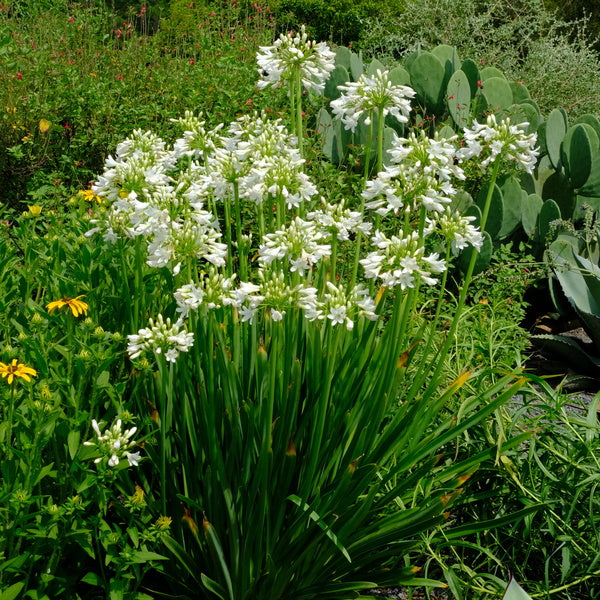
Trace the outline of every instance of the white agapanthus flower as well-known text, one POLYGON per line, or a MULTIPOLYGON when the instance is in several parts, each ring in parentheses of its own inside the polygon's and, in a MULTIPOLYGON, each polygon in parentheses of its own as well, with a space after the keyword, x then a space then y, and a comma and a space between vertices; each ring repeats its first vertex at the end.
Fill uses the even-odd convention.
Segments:
POLYGON ((282 320, 289 310, 297 307, 302 293, 306 289, 302 285, 290 286, 287 281, 289 277, 281 271, 258 269, 258 284, 242 282, 239 288, 232 293, 232 297, 243 321, 252 322, 256 314, 261 307, 267 309, 271 319, 276 322, 282 320))
POLYGON ((343 286, 337 286, 331 282, 326 282, 327 290, 323 297, 322 307, 322 311, 326 319, 330 321, 332 325, 343 324, 349 330, 354 329, 355 319, 363 317, 373 321, 377 319, 375 302, 369 295, 368 290, 361 284, 354 286, 348 293, 343 286))
POLYGON ((537 137, 535 133, 529 134, 524 133, 528 123, 522 123, 515 125, 511 125, 509 117, 498 123, 494 114, 488 116, 486 123, 482 125, 475 120, 471 127, 465 129, 464 134, 465 146, 457 152, 457 158, 464 161, 474 157, 480 158, 480 166, 484 170, 499 158, 514 164, 529 173, 535 168, 539 154, 539 148, 536 147, 537 137))
POLYGON ((378 278, 386 288, 392 288, 398 286, 402 289, 413 288, 419 279, 428 285, 435 285, 437 280, 434 276, 447 270, 445 262, 436 252, 425 257, 425 250, 422 244, 422 240, 416 231, 405 237, 387 236, 377 230, 372 240, 377 249, 360 261, 365 271, 365 277, 372 279, 378 278))
POLYGON ((241 197, 249 199, 259 204, 266 198, 283 198, 288 208, 297 207, 303 202, 309 200, 317 193, 317 189, 308 175, 303 172, 302 167, 304 162, 297 153, 290 152, 276 156, 269 156, 255 162, 248 173, 239 179, 239 193, 241 197))
POLYGON ((174 295, 177 305, 177 312, 180 313, 182 318, 186 318, 191 310, 197 310, 201 305, 205 306, 209 309, 214 309, 229 305, 236 305, 235 298, 232 296, 235 292, 234 288, 235 276, 227 277, 222 274, 214 267, 210 267, 207 272, 201 276, 199 283, 191 282, 177 289, 174 295))
POLYGON ((185 111, 183 118, 175 119, 169 119, 173 122, 179 123, 183 130, 183 137, 176 140, 173 149, 174 156, 178 159, 183 156, 189 156, 195 159, 203 158, 208 154, 216 149, 220 144, 220 135, 219 131, 223 128, 223 124, 219 124, 216 128, 206 131, 205 122, 201 120, 201 115, 196 116, 190 111, 185 111))
POLYGON ((419 135, 411 134, 406 138, 394 136, 392 147, 389 152, 395 164, 384 168, 375 179, 367 182, 362 195, 367 201, 365 207, 383 216, 391 212, 397 215, 402 211, 416 212, 422 205, 428 212, 442 213, 457 192, 452 181, 466 179, 461 167, 455 163, 456 146, 454 144, 456 138, 441 140, 429 138, 423 131, 419 135))
POLYGON ((181 319, 172 324, 168 317, 165 321, 160 313, 156 319, 149 318, 149 327, 140 329, 137 334, 128 335, 128 344, 127 351, 132 361, 149 351, 159 355, 163 353, 167 361, 175 362, 180 352, 188 352, 193 345, 194 339, 194 334, 187 331, 181 319))
POLYGON ((263 243, 259 248, 259 262, 263 265, 269 265, 277 260, 286 262, 291 272, 303 274, 321 259, 331 255, 331 245, 321 243, 328 237, 315 223, 306 221, 296 216, 288 226, 273 233, 267 234, 263 237, 263 243))
POLYGON ((181 222, 173 221, 162 227, 155 230, 147 248, 147 265, 157 268, 166 266, 170 263, 175 264, 174 273, 176 275, 175 268, 186 258, 194 258, 204 260, 216 266, 225 266, 228 249, 227 245, 221 242, 221 233, 214 226, 195 222, 191 219, 181 222))
POLYGON ((389 114, 401 123, 406 123, 411 109, 410 100, 417 94, 413 89, 407 86, 392 84, 388 77, 389 72, 378 70, 374 76, 362 74, 357 82, 350 82, 337 88, 343 93, 339 98, 331 102, 331 107, 334 115, 344 123, 346 129, 354 131, 358 124, 360 118, 363 114, 367 115, 365 123, 370 124, 370 113, 376 111, 382 119, 389 114))
POLYGON ((451 245, 451 251, 455 257, 464 249, 468 246, 474 247, 477 251, 481 250, 484 238, 482 232, 470 223, 477 219, 473 216, 464 216, 457 212, 453 212, 446 210, 443 214, 439 215, 436 220, 432 223, 432 230, 437 230, 451 245))
POLYGON ((96 435, 96 440, 83 442, 85 446, 97 446, 102 455, 94 460, 94 463, 98 464, 106 460, 109 467, 113 468, 119 465, 122 458, 126 459, 130 466, 137 466, 141 457, 139 452, 131 452, 130 450, 138 444, 131 439, 137 430, 136 426, 124 431, 123 432, 121 419, 117 419, 115 423, 102 434, 100 427, 96 420, 92 420, 92 427, 96 435))
POLYGON ((298 34, 281 34, 272 46, 262 46, 257 54, 257 61, 261 78, 258 83, 259 90, 271 86, 277 86, 280 82, 292 80, 299 71, 302 84, 305 88, 319 94, 323 93, 326 82, 335 66, 335 54, 325 42, 310 41, 305 31, 306 27, 302 26, 298 34))
POLYGON ((362 213, 345 208, 345 201, 343 200, 336 204, 329 203, 322 198, 323 208, 306 214, 307 220, 316 222, 324 231, 335 237, 340 241, 346 241, 350 239, 352 234, 360 233, 364 235, 368 235, 372 228, 372 223, 364 221, 362 213))

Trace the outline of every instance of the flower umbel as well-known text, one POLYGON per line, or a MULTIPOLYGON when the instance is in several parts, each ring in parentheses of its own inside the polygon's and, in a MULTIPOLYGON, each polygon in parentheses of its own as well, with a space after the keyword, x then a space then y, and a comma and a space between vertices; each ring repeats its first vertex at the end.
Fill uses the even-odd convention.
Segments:
POLYGON ((388 71, 383 71, 378 70, 375 76, 362 75, 357 82, 352 82, 337 87, 342 93, 341 97, 331 102, 331 107, 335 116, 343 121, 346 129, 355 130, 358 124, 360 116, 365 112, 367 115, 366 125, 370 124, 370 116, 373 111, 377 111, 383 119, 389 113, 401 123, 406 123, 411 109, 410 100, 417 94, 413 89, 407 86, 393 84, 388 78, 388 71))
POLYGON ((129 344, 127 350, 132 360, 138 358, 147 351, 150 350, 157 354, 164 354, 167 361, 171 362, 175 362, 180 352, 186 352, 193 346, 194 334, 187 332, 181 320, 177 320, 173 325, 168 317, 165 321, 160 313, 156 320, 149 318, 150 327, 146 328, 140 329, 137 334, 128 335, 129 344))
POLYGON ((65 297, 47 304, 47 309, 50 314, 55 310, 65 307, 69 307, 74 317, 77 317, 83 314, 87 316, 88 304, 79 299, 84 297, 84 295, 80 295, 74 298, 65 297))
POLYGON ((260 47, 260 51, 257 55, 257 61, 262 79, 258 83, 258 87, 261 89, 278 84, 281 80, 291 80, 298 71, 304 87, 317 93, 323 93, 326 81, 334 67, 335 55, 325 42, 310 41, 303 26, 297 35, 290 33, 281 35, 279 39, 271 46, 260 47))
POLYGON ((465 146, 455 154, 460 161, 476 157, 484 158, 480 161, 480 166, 483 171, 499 157, 504 159, 529 173, 535 168, 540 149, 536 147, 537 137, 535 133, 526 134, 527 123, 511 124, 508 118, 498 123, 494 114, 488 116, 486 123, 480 124, 474 120, 472 127, 464 131, 465 146))
POLYGON ((102 433, 96 420, 92 420, 92 427, 98 439, 94 442, 90 441, 83 442, 85 446, 97 446, 103 455, 94 460, 95 464, 102 463, 108 456, 108 467, 116 467, 122 458, 126 458, 130 466, 137 466, 141 457, 139 452, 129 452, 137 443, 131 439, 137 430, 136 426, 122 432, 122 422, 119 418, 109 429, 102 433))
POLYGON ((0 373, 3 378, 7 378, 8 383, 12 384, 15 377, 19 377, 25 379, 27 382, 31 381, 31 376, 37 376, 37 371, 34 369, 23 364, 19 363, 17 359, 13 359, 11 363, 7 364, 0 362, 0 373))

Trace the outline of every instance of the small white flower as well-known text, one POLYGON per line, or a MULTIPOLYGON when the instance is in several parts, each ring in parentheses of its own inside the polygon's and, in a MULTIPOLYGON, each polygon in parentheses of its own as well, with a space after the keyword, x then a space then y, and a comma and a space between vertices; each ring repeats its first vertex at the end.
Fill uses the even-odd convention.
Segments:
POLYGON ((394 85, 388 80, 388 71, 383 71, 378 70, 375 76, 361 75, 358 81, 338 86, 343 93, 339 98, 331 102, 331 107, 335 116, 343 121, 346 129, 355 130, 361 116, 366 113, 367 117, 365 123, 370 124, 369 114, 373 111, 377 111, 381 119, 390 114, 402 123, 406 123, 411 109, 410 101, 416 94, 414 90, 408 86, 394 85))
POLYGON ((194 333, 185 331, 182 321, 177 321, 173 325, 169 319, 164 320, 160 313, 155 321, 151 317, 149 321, 150 326, 139 330, 137 334, 132 334, 128 336, 129 343, 127 349, 128 354, 132 360, 137 358, 147 351, 151 351, 157 354, 165 353, 166 359, 171 362, 175 362, 179 352, 187 352, 193 346, 194 338, 194 333))
POLYGON ((257 55, 257 61, 261 78, 258 83, 259 90, 270 86, 276 86, 282 81, 290 81, 299 71, 304 88, 319 93, 323 93, 326 82, 335 65, 335 55, 324 42, 317 43, 308 39, 303 25, 298 35, 289 34, 281 34, 278 40, 271 46, 260 47, 260 51, 257 55))
POLYGON ((517 125, 511 125, 509 117, 498 123, 494 114, 488 116, 486 123, 482 125, 475 120, 470 128, 466 128, 464 132, 465 146, 457 152, 457 157, 462 161, 477 157, 481 159, 480 166, 484 170, 499 157, 515 165, 529 173, 536 167, 539 150, 536 146, 537 138, 536 134, 526 134, 525 129, 529 123, 521 123, 517 125))
POLYGON ((84 446, 96 446, 102 455, 94 460, 95 465, 107 461, 108 466, 113 468, 118 466, 122 458, 126 458, 131 466, 137 466, 141 457, 139 452, 133 453, 129 450, 138 444, 131 439, 137 430, 136 426, 122 432, 122 421, 118 418, 115 423, 102 434, 99 425, 96 420, 92 420, 92 427, 97 439, 94 441, 88 441, 84 442, 84 446))

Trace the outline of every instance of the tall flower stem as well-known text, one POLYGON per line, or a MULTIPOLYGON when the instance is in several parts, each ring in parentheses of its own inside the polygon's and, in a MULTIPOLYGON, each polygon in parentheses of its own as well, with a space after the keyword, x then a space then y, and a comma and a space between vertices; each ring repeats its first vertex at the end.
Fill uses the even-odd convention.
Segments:
MULTIPOLYGON (((462 284, 456 309, 445 341, 438 354, 436 359, 437 365, 433 374, 433 380, 437 379, 442 369, 445 358, 453 342, 460 319, 461 314, 465 306, 467 294, 472 278, 475 265, 480 252, 473 249, 467 270, 462 284)), ((480 223, 481 232, 485 231, 485 227, 489 213, 495 185, 499 173, 501 161, 497 159, 494 163, 488 191, 485 202, 480 223)), ((430 389, 433 390, 434 386, 430 386, 426 393, 431 395, 430 389)))
POLYGON ((172 400, 173 384, 173 363, 169 364, 167 373, 167 365, 163 356, 158 357, 159 379, 159 399, 160 455, 160 488, 161 506, 162 514, 166 516, 167 500, 166 467, 167 455, 167 430, 171 429, 173 404, 172 400))
POLYGON ((241 216, 241 212, 238 181, 234 182, 234 206, 236 230, 236 237, 238 252, 240 277, 244 282, 247 278, 247 253, 246 244, 243 237, 241 216))
POLYGON ((377 174, 383 170, 383 150, 384 130, 384 126, 385 118, 383 115, 383 107, 379 107, 378 110, 377 143, 377 174))
POLYGON ((365 162, 364 169, 363 186, 363 190, 366 186, 366 183, 369 177, 370 170, 371 152, 373 132, 373 123, 374 111, 372 108, 369 112, 369 125, 367 139, 367 143, 365 149, 365 162))
POLYGON ((298 138, 298 147, 300 155, 303 159, 304 156, 303 147, 303 122, 302 99, 302 82, 300 69, 298 69, 295 75, 296 91, 296 134, 298 138))
POLYGON ((233 272, 233 256, 231 251, 232 247, 232 237, 231 214, 231 205, 230 200, 227 196, 223 201, 224 209, 224 214, 226 233, 226 237, 227 245, 230 251, 227 254, 227 272, 228 276, 231 276, 233 272))

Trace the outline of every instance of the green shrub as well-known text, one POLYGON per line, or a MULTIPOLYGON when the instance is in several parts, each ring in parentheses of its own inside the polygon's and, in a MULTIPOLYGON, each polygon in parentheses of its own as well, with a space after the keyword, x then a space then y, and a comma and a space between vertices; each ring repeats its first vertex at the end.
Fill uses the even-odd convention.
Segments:
MULTIPOLYGON (((72 7, 72 12, 49 10, 27 21, 9 10, 0 10, 0 97, 2 104, 0 119, 0 196, 5 203, 15 206, 20 202, 46 200, 87 187, 123 134, 137 128, 147 129, 158 124, 161 131, 167 131, 171 125, 169 119, 178 117, 187 109, 201 110, 216 122, 255 108, 256 69, 254 59, 257 47, 272 37, 271 31, 252 21, 233 35, 222 36, 223 23, 234 23, 225 12, 204 28, 195 27, 194 36, 184 34, 165 20, 165 28, 152 37, 137 33, 148 29, 147 13, 138 8, 115 21, 115 15, 99 5, 72 7)), ((269 95, 260 97, 266 104, 271 100, 269 95)))
POLYGON ((483 66, 494 66, 503 71, 510 80, 523 80, 544 113, 557 106, 562 106, 575 116, 586 113, 600 113, 600 62, 581 23, 567 23, 545 8, 541 0, 522 0, 516 3, 503 0, 492 4, 469 0, 463 2, 422 0, 407 0, 396 16, 383 15, 369 20, 369 25, 364 27, 359 46, 365 54, 382 60, 407 54, 419 47, 431 47, 440 44, 454 45, 462 56, 477 57, 483 66))

